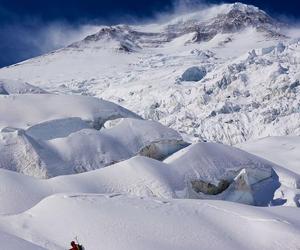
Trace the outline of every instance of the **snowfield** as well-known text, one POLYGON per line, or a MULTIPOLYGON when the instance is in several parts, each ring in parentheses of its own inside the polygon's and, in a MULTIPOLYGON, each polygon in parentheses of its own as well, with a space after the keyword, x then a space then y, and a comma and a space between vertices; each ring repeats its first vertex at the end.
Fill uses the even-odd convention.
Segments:
POLYGON ((0 228, 10 232, 17 232, 18 236, 27 240, 36 242, 45 249, 62 250, 68 247, 67 243, 77 235, 80 242, 88 249, 96 250, 101 249, 182 249, 231 249, 297 249, 299 245, 299 208, 259 208, 239 205, 232 203, 216 201, 186 200, 167 200, 129 197, 117 194, 103 195, 70 194, 66 195, 61 194, 47 198, 36 206, 24 213, 18 215, 8 216, 0 219, 0 228), (66 228, 62 234, 62 228, 66 228))
POLYGON ((300 250, 300 72, 300 40, 287 36, 287 27, 256 7, 236 3, 212 6, 206 9, 174 16, 151 24, 135 25, 100 26, 98 32, 57 51, 0 69, 0 248, 4 250, 61 250, 68 249, 71 240, 77 240, 88 250, 121 250, 250 249, 300 250))

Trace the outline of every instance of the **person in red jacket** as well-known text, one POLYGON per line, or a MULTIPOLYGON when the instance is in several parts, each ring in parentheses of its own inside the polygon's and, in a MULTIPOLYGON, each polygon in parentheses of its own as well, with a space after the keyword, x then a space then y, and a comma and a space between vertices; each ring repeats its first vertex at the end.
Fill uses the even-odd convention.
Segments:
POLYGON ((81 250, 82 248, 77 244, 73 241, 71 243, 72 248, 69 250, 81 250))

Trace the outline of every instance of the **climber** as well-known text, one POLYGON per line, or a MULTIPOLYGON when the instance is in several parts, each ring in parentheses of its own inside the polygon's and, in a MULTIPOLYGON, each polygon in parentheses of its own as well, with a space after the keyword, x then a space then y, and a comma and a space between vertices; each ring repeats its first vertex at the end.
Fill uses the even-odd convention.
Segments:
POLYGON ((76 244, 73 240, 71 243, 72 248, 69 250, 83 250, 85 249, 81 246, 83 245, 76 244))

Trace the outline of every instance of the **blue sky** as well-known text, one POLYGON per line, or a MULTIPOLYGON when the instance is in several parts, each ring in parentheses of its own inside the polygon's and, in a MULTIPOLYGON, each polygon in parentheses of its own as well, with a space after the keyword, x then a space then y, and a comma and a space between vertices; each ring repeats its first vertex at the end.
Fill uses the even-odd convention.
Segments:
MULTIPOLYGON (((71 38, 83 25, 92 24, 114 24, 124 22, 135 22, 141 20, 147 20, 152 18, 159 13, 172 11, 179 2, 192 3, 201 2, 197 0, 93 0, 0 0, 0 67, 14 63, 46 52, 58 48, 68 42, 68 39, 63 39, 63 34, 71 38)), ((287 17, 294 21, 300 19, 300 0, 245 0, 244 3, 255 5, 278 17, 287 17)), ((208 3, 234 2, 236 1, 225 1, 212 0, 204 2, 208 3)))

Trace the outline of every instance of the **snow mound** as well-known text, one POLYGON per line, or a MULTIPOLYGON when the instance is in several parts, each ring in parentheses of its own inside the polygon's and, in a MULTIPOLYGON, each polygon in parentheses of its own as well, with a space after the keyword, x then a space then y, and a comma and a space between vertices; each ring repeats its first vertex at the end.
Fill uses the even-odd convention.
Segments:
POLYGON ((65 162, 72 167, 68 173, 77 173, 89 171, 100 168, 108 166, 115 163, 129 158, 134 156, 127 148, 120 144, 114 139, 110 137, 105 135, 101 132, 91 129, 83 129, 63 138, 56 138, 47 142, 48 147, 58 154, 63 160, 65 162))
POLYGON ((22 95, 18 95, 0 96, 0 128, 7 127, 7 126, 21 128, 25 129, 29 127, 43 122, 60 119, 78 117, 85 121, 95 128, 99 130, 107 120, 125 117, 129 117, 138 118, 138 116, 130 111, 115 104, 101 99, 86 96, 64 95, 55 95, 51 94, 39 95, 26 94, 22 95))
POLYGON ((245 248, 258 249, 295 249, 300 245, 299 236, 299 209, 268 208, 264 209, 219 201, 170 200, 139 198, 115 194, 108 195, 86 194, 74 194, 57 195, 47 198, 31 209, 19 215, 0 217, 0 229, 9 232, 17 237, 29 240, 47 249, 60 250, 68 248, 68 244, 76 236, 86 249, 98 249, 100 244, 103 249, 115 249, 176 250, 187 249, 195 250, 200 248, 207 249, 223 249, 228 250, 245 248), (67 225, 70 230, 62 230, 67 225))
POLYGON ((205 77, 206 73, 206 69, 203 67, 190 67, 192 68, 188 68, 183 74, 181 78, 182 81, 194 81, 196 82, 201 80, 205 77))
POLYGON ((47 92, 40 88, 32 85, 28 83, 14 80, 6 79, 0 79, 0 95, 20 94, 46 94, 47 92))
POLYGON ((186 178, 193 179, 191 178, 201 179, 204 181, 216 184, 222 179, 229 180, 235 177, 238 172, 243 169, 253 170, 254 174, 252 182, 254 182, 271 176, 271 172, 272 164, 264 160, 239 149, 225 145, 214 143, 197 143, 179 151, 168 158, 164 162, 169 164, 179 173, 186 178), (256 169, 258 173, 254 173, 256 169))

